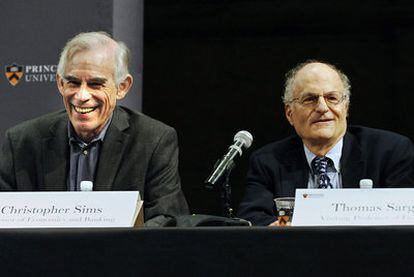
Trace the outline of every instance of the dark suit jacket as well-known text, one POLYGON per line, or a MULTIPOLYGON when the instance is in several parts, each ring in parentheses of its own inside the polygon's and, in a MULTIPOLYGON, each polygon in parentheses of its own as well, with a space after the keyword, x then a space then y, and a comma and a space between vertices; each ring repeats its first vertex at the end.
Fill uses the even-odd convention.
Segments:
MULTIPOLYGON (((174 129, 149 117, 122 107, 117 107, 114 111, 112 121, 108 129, 101 148, 94 185, 94 190, 108 191, 113 190, 138 190, 144 201, 144 212, 146 225, 160 225, 171 217, 188 213, 187 203, 182 193, 178 171, 178 150, 176 133, 174 129)), ((69 166, 69 146, 67 130, 68 118, 66 112, 62 110, 20 124, 6 131, 6 138, 0 153, 0 189, 11 191, 67 191, 67 177, 69 166)))
MULTIPOLYGON (((302 140, 296 135, 268 145, 258 150, 251 155, 245 197, 239 208, 239 217, 249 220, 256 225, 267 225, 275 221, 274 198, 284 196, 295 196, 295 188, 307 188, 309 175, 309 166, 304 152, 302 140)), ((358 188, 360 179, 366 178, 372 179, 375 187, 405 187, 414 186, 414 151, 412 142, 407 138, 391 132, 357 126, 349 127, 344 139, 341 160, 340 159, 342 182, 344 188, 358 188)))

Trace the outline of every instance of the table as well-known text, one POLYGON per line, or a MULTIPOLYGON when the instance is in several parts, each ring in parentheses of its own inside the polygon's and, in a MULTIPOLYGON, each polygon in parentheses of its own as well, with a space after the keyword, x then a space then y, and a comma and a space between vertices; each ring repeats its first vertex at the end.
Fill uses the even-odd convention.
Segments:
POLYGON ((197 276, 378 276, 409 276, 414 274, 414 227, 408 226, 399 227, 395 226, 379 227, 290 227, 281 228, 259 227, 225 227, 112 229, 0 229, 0 260, 1 276, 197 276))

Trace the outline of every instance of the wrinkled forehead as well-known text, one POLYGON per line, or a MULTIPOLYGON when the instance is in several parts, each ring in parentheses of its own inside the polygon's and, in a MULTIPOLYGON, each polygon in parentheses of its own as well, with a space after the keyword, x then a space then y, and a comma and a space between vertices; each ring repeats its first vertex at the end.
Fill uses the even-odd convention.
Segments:
POLYGON ((103 75, 107 75, 114 76, 114 67, 115 61, 113 53, 107 49, 103 48, 102 49, 86 50, 79 51, 75 53, 71 56, 71 59, 67 62, 65 70, 65 74, 69 74, 75 71, 85 71, 85 70, 103 75))
POLYGON ((333 69, 327 65, 320 63, 313 63, 305 66, 297 72, 294 80, 293 87, 293 92, 295 97, 303 93, 317 93, 317 94, 335 91, 339 92, 344 90, 344 86, 340 77, 338 73, 333 69))

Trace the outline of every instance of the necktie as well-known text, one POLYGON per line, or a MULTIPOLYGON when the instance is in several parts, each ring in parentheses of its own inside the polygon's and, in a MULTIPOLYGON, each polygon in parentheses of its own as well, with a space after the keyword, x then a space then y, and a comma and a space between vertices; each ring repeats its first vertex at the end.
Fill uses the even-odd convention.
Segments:
POLYGON ((333 188, 332 184, 330 183, 330 179, 327 174, 327 170, 328 164, 331 160, 329 158, 325 157, 315 157, 312 162, 312 166, 313 172, 317 175, 317 179, 316 182, 318 186, 318 188, 322 188, 324 189, 329 188, 333 188))

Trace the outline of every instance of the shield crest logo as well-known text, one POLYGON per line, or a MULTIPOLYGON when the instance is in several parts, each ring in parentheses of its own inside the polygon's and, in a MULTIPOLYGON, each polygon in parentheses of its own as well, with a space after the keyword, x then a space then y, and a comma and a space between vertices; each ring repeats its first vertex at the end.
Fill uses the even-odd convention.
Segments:
POLYGON ((14 86, 18 84, 21 79, 23 75, 23 66, 19 65, 18 65, 15 63, 11 64, 13 65, 7 65, 5 69, 7 69, 6 70, 5 74, 10 84, 14 86))

